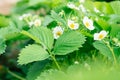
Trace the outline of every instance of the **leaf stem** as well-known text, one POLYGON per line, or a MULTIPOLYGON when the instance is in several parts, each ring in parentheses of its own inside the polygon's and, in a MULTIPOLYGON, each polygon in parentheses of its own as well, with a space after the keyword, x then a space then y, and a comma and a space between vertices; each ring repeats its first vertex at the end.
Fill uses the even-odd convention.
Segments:
POLYGON ((57 61, 55 57, 52 55, 51 56, 51 57, 55 63, 58 69, 61 70, 60 66, 57 61))
POLYGON ((114 60, 114 64, 117 65, 117 60, 115 56, 115 54, 113 50, 109 44, 110 43, 108 43, 103 40, 103 42, 107 44, 107 46, 110 50, 112 54, 114 60))
POLYGON ((26 80, 26 79, 14 73, 8 69, 7 68, 7 72, 11 75, 17 78, 18 79, 22 80, 26 80))
POLYGON ((52 53, 48 48, 48 51, 51 57, 59 70, 61 70, 61 68, 56 59, 54 55, 52 55, 52 53))

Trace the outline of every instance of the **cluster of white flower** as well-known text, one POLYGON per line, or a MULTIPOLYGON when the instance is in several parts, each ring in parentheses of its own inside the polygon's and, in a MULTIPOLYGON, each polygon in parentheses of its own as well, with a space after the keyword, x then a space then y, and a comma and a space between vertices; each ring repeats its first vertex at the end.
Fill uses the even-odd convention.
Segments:
MULTIPOLYGON (((83 23, 87 29, 88 28, 90 30, 94 30, 95 28, 93 25, 93 21, 87 17, 85 16, 83 19, 83 23)), ((109 33, 104 30, 100 31, 99 33, 95 33, 94 36, 94 40, 101 40, 105 38, 107 35, 109 33)))
MULTIPOLYGON (((70 2, 66 5, 69 7, 69 8, 77 10, 81 10, 83 13, 87 12, 87 11, 83 5, 81 4, 78 6, 77 7, 74 3, 70 2)), ((83 3, 84 1, 85 0, 80 0, 81 2, 79 3, 83 3)))
MULTIPOLYGON (((67 4, 68 7, 72 9, 79 10, 80 10, 84 13, 88 12, 87 11, 83 5, 82 3, 86 2, 84 1, 86 0, 79 0, 80 5, 78 6, 77 7, 74 3, 70 2, 67 4)), ((84 20, 82 21, 85 27, 90 30, 94 30, 95 28, 93 24, 93 20, 89 18, 86 16, 82 19, 84 20)), ((68 19, 67 24, 69 29, 74 30, 80 29, 79 28, 79 23, 75 22, 77 21, 79 21, 74 19, 70 18, 72 19, 68 19)), ((53 34, 55 39, 57 39, 63 34, 64 30, 61 26, 56 26, 53 30, 53 34)), ((105 38, 107 36, 108 32, 104 30, 103 30, 98 33, 94 33, 94 40, 101 40, 105 38)), ((95 7, 94 6, 94 11, 97 13, 102 13, 95 7)), ((58 14, 61 16, 66 13, 63 12, 65 11, 62 11, 58 14)))
MULTIPOLYGON (((95 28, 93 24, 93 20, 88 18, 86 15, 83 19, 83 23, 86 28, 90 30, 94 30, 95 28)), ((54 38, 57 39, 63 34, 64 30, 61 26, 56 26, 53 30, 54 38)), ((99 33, 95 33, 94 36, 94 40, 101 40, 105 38, 107 35, 109 33, 104 30, 100 31, 99 33)), ((68 27, 72 30, 76 30, 79 29, 79 24, 74 21, 69 19, 67 23, 68 27)))
POLYGON ((30 26, 29 27, 35 26, 36 27, 41 26, 41 21, 38 16, 37 18, 37 15, 35 15, 33 16, 32 14, 28 13, 29 14, 24 14, 18 18, 20 19, 18 20, 24 20, 26 22, 28 22, 26 23, 30 26))
MULTIPOLYGON (((64 30, 61 26, 56 26, 53 30, 53 34, 55 39, 57 39, 63 34, 64 30)), ((72 20, 68 20, 68 26, 71 30, 75 30, 79 29, 79 24, 72 20)))

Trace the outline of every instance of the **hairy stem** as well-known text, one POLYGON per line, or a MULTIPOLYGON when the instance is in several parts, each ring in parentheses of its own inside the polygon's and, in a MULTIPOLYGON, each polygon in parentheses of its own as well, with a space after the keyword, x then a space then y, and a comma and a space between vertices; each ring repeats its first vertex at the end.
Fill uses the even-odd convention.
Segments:
POLYGON ((61 70, 61 68, 57 61, 55 57, 49 49, 48 51, 49 53, 54 62, 59 70, 61 70))
POLYGON ((107 44, 107 46, 110 50, 112 54, 114 60, 114 64, 117 65, 117 60, 115 56, 115 54, 112 47, 111 48, 110 44, 104 41, 103 42, 107 44))
POLYGON ((51 57, 55 63, 58 69, 61 70, 61 69, 56 59, 52 54, 51 57))

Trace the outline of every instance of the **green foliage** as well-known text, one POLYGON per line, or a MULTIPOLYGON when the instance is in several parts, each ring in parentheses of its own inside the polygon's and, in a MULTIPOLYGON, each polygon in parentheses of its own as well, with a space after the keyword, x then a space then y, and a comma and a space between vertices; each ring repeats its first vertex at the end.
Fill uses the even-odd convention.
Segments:
POLYGON ((66 21, 59 16, 55 11, 51 11, 51 16, 55 21, 60 22, 61 22, 64 27, 68 26, 66 25, 66 21))
POLYGON ((105 2, 94 2, 94 4, 97 8, 98 9, 102 12, 104 12, 106 14, 113 14, 114 12, 111 6, 109 6, 111 5, 105 2))
POLYGON ((111 6, 115 14, 116 14, 120 15, 120 1, 114 1, 110 3, 111 6))
POLYGON ((37 62, 32 65, 32 67, 31 65, 27 74, 27 80, 35 80, 40 74, 43 70, 46 64, 46 61, 40 61, 42 62, 37 62))
POLYGON ((18 63, 22 65, 25 64, 31 63, 31 62, 44 60, 49 57, 49 55, 46 50, 39 45, 35 44, 31 44, 33 45, 29 45, 27 46, 23 49, 21 51, 18 58, 18 63))
POLYGON ((85 39, 84 35, 81 34, 81 33, 74 31, 70 31, 63 33, 63 34, 60 38, 59 37, 55 44, 54 51, 53 50, 54 54, 59 55, 63 55, 67 54, 76 50, 78 50, 79 47, 82 47, 82 43, 83 45, 85 43, 85 39))
POLYGON ((48 26, 51 22, 55 21, 51 18, 52 17, 48 15, 48 16, 45 17, 43 24, 43 26, 48 26))
MULTIPOLYGON (((120 65, 120 24, 120 1, 104 2, 100 2, 88 0, 83 3, 76 0, 21 0, 15 5, 17 5, 12 12, 12 15, 4 16, 0 16, 0 54, 6 53, 10 53, 2 56, 7 57, 8 61, 3 58, 0 58, 0 61, 5 60, 1 63, 10 64, 10 66, 6 67, 12 69, 11 67, 15 67, 15 70, 19 68, 15 73, 19 74, 17 75, 11 72, 10 74, 16 77, 21 80, 78 80, 119 80, 120 70, 118 68, 120 65), (18 54, 19 50, 21 50, 18 57, 18 64, 21 64, 16 67, 16 55, 18 54), (58 28, 54 29, 57 25, 63 28, 63 33, 61 34, 58 28), (74 3, 68 6, 69 1, 70 2, 74 3), (59 38, 53 38, 56 34, 59 38), (94 27, 94 30, 89 29, 90 27, 94 27), (98 41, 93 40, 96 38, 99 38, 98 41), (39 25, 38 28, 34 26, 39 25), (25 77, 26 79, 22 78, 21 76, 25 77), (104 34, 108 32, 110 34, 104 34), (28 45, 24 48, 22 47, 28 45), (12 57, 12 59, 8 59, 12 57), (86 20, 85 18, 86 15, 86 20)), ((1 77, 1 69, 4 64, 0 65, 0 79, 9 80, 8 78, 1 77)))
POLYGON ((100 53, 106 56, 107 57, 112 58, 112 51, 111 53, 110 49, 104 42, 100 41, 95 41, 93 44, 93 45, 96 49, 100 51, 100 53))
POLYGON ((19 29, 18 29, 14 27, 8 26, 9 27, 2 28, 0 29, 0 33, 2 37, 3 37, 7 40, 9 40, 13 38, 16 38, 14 37, 18 35, 15 33, 19 33, 19 29))
POLYGON ((45 27, 35 27, 31 28, 28 32, 25 31, 21 32, 34 40, 38 43, 43 44, 41 45, 48 49, 49 48, 50 50, 53 46, 53 44, 54 40, 53 35, 51 31, 52 30, 50 30, 45 27))
POLYGON ((5 40, 1 37, 0 38, 0 54, 4 53, 6 48, 5 40))
POLYGON ((47 3, 51 3, 52 0, 46 1, 48 0, 30 0, 29 3, 29 5, 35 5, 41 3, 45 3, 43 4, 47 3))
POLYGON ((109 19, 110 18, 108 22, 110 23, 108 24, 118 24, 120 20, 120 15, 112 14, 114 15, 109 15, 109 19))
POLYGON ((120 33, 120 28, 119 24, 114 24, 112 25, 111 26, 111 30, 110 34, 113 38, 114 37, 118 34, 119 31, 120 33))
POLYGON ((45 71, 36 79, 34 80, 97 80, 95 79, 99 80, 103 79, 101 80, 108 80, 113 79, 111 80, 116 80, 120 78, 119 75, 120 75, 119 71, 113 69, 115 69, 114 67, 108 67, 104 64, 101 64, 100 62, 99 67, 97 63, 96 64, 95 62, 96 66, 93 66, 86 63, 87 64, 81 64, 75 65, 75 64, 68 67, 67 71, 66 72, 66 73, 62 71, 57 70, 53 70, 53 69, 45 71), (87 68, 89 67, 90 69, 87 68), (112 70, 110 69, 112 68, 112 70))
POLYGON ((4 17, 5 16, 0 16, 0 27, 7 27, 9 24, 9 19, 4 17), (3 23, 3 21, 4 21, 4 22, 3 23))
POLYGON ((98 19, 97 21, 98 25, 100 25, 101 28, 105 30, 109 30, 110 28, 110 26, 106 20, 102 19, 98 19))
POLYGON ((34 80, 68 80, 66 74, 63 72, 58 70, 54 70, 53 69, 45 71, 40 75, 40 77, 39 75, 37 79, 34 80))

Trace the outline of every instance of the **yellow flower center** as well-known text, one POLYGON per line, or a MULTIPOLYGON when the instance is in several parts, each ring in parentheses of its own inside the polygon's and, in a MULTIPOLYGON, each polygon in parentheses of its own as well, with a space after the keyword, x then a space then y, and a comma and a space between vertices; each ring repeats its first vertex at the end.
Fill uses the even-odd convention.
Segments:
POLYGON ((56 34, 56 35, 60 36, 62 34, 59 30, 56 34))
POLYGON ((75 25, 76 24, 72 23, 70 24, 70 28, 74 29, 75 25))
POLYGON ((90 25, 89 22, 86 22, 85 25, 87 27, 91 26, 90 25))
POLYGON ((39 22, 36 22, 35 25, 38 26, 39 26, 39 22))
POLYGON ((99 36, 99 39, 103 39, 104 37, 103 33, 102 35, 101 33, 99 36))

